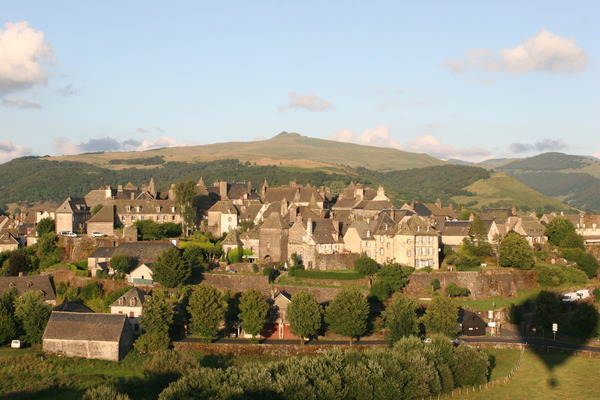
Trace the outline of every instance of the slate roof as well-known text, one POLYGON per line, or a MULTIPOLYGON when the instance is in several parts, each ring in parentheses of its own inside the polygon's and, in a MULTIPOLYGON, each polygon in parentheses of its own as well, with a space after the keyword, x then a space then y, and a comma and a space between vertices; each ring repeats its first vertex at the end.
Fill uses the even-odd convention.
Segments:
POLYGON ((468 236, 471 225, 471 221, 445 221, 441 230, 442 236, 468 236))
POLYGON ((235 230, 231 230, 233 231, 228 232, 225 238, 221 244, 223 245, 236 246, 243 246, 243 244, 240 239, 238 232, 235 230))
POLYGON ((45 301, 56 301, 55 291, 49 276, 39 275, 32 275, 30 276, 14 276, 0 277, 0 296, 5 292, 9 290, 13 287, 16 287, 20 295, 27 291, 35 290, 42 291, 45 301))
POLYGON ((58 208, 55 213, 90 213, 89 208, 86 203, 85 199, 80 197, 68 197, 58 208))
POLYGON ((131 258, 141 260, 156 260, 161 253, 167 249, 175 247, 171 242, 125 242, 116 247, 99 247, 89 258, 110 258, 115 255, 126 255, 131 258))
POLYGON ((89 313, 93 313, 93 311, 78 301, 67 301, 53 308, 52 311, 66 312, 89 313))
POLYGON ((272 212, 265 220, 262 225, 260 229, 285 229, 289 228, 288 224, 286 223, 278 212, 272 212))
POLYGON ((115 342, 119 341, 125 324, 130 325, 125 314, 78 313, 53 311, 44 332, 43 339, 73 340, 92 341, 115 342))
POLYGON ((9 232, 5 230, 4 231, 0 231, 0 244, 3 245, 12 245, 19 244, 19 241, 9 232))
POLYGON ((220 212, 223 214, 233 214, 237 215, 239 214, 238 210, 234 204, 229 200, 220 200, 215 203, 208 211, 209 212, 220 212))
POLYGON ((503 224, 507 222, 509 217, 514 216, 512 208, 484 208, 479 214, 482 220, 493 220, 497 223, 503 224))
POLYGON ((121 297, 111 304, 111 306, 126 306, 130 307, 131 305, 130 303, 131 299, 136 298, 136 303, 132 306, 142 306, 146 299, 147 294, 142 290, 137 287, 133 287, 128 291, 121 296, 121 297), (118 304, 122 298, 123 304, 118 304))
POLYGON ((266 188, 265 194, 263 197, 263 203, 271 203, 277 201, 282 201, 284 198, 288 201, 293 201, 297 203, 308 203, 311 201, 311 197, 314 196, 314 199, 318 202, 323 202, 323 199, 316 188, 308 185, 306 186, 295 186, 285 185, 287 186, 275 187, 271 188, 271 187, 266 188))
POLYGON ((98 212, 87 221, 89 225, 89 223, 96 223, 109 222, 114 224, 115 220, 115 214, 113 205, 104 205, 98 212))

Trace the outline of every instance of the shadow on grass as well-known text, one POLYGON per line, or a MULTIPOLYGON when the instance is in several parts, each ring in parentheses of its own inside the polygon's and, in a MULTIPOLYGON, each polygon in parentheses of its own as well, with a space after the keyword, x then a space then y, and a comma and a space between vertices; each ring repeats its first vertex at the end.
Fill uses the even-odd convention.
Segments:
POLYGON ((554 376, 554 369, 564 363, 584 347, 595 334, 600 321, 600 316, 594 305, 585 301, 569 302, 563 302, 559 294, 548 291, 541 291, 536 297, 518 306, 513 305, 509 306, 509 315, 511 322, 519 325, 519 332, 524 342, 535 347, 540 347, 545 350, 537 350, 533 352, 542 362, 550 372, 551 376, 546 383, 549 387, 554 388, 559 385, 558 379, 554 376), (557 327, 556 333, 552 330, 557 327))

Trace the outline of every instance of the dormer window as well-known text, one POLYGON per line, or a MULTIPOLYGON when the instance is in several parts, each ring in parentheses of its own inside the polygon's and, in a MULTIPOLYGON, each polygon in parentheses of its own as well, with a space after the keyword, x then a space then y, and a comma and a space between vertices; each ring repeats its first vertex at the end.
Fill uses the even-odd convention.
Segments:
POLYGON ((125 207, 127 212, 131 212, 132 207, 129 205, 125 207))
POLYGON ((130 297, 129 306, 131 307, 136 306, 137 301, 137 297, 132 297, 131 299, 130 297))
POLYGON ((176 211, 176 207, 174 206, 172 207, 171 208, 171 212, 175 213, 176 211))
POLYGON ((371 231, 369 230, 367 230, 366 234, 367 238, 370 238, 371 236, 371 231))
POLYGON ((384 230, 386 230, 387 232, 388 228, 388 224, 384 224, 384 230))
POLYGON ((136 206, 136 211, 139 212, 141 211, 141 206, 136 206))
POLYGON ((33 283, 30 281, 27 282, 27 287, 29 288, 33 286, 33 283))
POLYGON ((160 212, 161 210, 161 206, 157 206, 156 208, 156 212, 160 212))
POLYGON ((125 297, 120 297, 118 301, 118 305, 121 306, 123 306, 125 302, 125 297))

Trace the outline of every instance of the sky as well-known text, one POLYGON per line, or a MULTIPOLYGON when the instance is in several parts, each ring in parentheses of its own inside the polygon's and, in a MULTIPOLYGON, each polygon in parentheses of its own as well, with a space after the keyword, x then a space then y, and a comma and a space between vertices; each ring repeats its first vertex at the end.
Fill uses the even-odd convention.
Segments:
POLYGON ((0 0, 0 163, 26 155, 65 155, 85 152, 147 150, 153 148, 269 139, 285 130, 306 136, 385 147, 469 161, 530 156, 551 151, 600 157, 600 2, 596 1, 358 1, 315 0, 293 1, 115 1, 70 1, 0 0))

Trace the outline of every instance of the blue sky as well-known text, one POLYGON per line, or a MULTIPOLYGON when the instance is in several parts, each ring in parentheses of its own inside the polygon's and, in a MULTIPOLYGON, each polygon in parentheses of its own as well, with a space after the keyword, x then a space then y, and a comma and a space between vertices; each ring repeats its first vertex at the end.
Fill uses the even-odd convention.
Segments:
POLYGON ((0 163, 24 155, 56 155, 86 152, 140 150, 169 146, 266 139, 286 130, 312 137, 391 147, 435 156, 475 161, 499 157, 524 157, 548 151, 600 156, 600 1, 413 2, 393 1, 76 1, 22 1, 0 0, 0 163))

